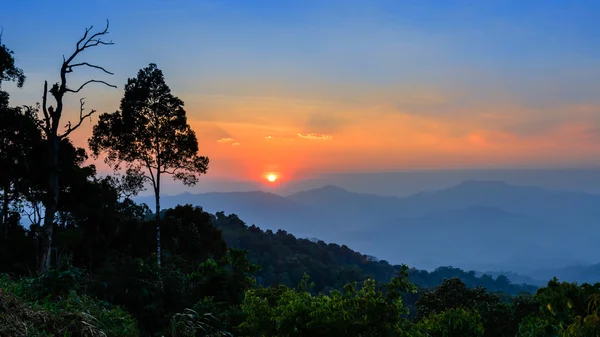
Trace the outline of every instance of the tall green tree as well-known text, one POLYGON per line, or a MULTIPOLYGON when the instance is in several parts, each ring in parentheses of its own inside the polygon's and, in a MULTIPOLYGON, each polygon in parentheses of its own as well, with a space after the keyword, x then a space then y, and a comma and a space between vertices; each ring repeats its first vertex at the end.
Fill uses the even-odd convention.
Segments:
POLYGON ((152 64, 139 71, 136 78, 128 79, 120 107, 120 111, 102 114, 94 127, 92 136, 89 140, 89 146, 96 158, 103 152, 106 156, 105 162, 117 170, 125 163, 128 175, 142 177, 138 181, 142 183, 148 180, 152 185, 155 197, 155 208, 157 224, 157 252, 159 266, 161 257, 160 214, 160 197, 161 179, 163 174, 171 175, 176 180, 181 180, 185 186, 192 186, 196 184, 200 175, 207 172, 209 159, 198 155, 198 143, 195 133, 188 124, 183 101, 172 94, 161 71, 156 64, 152 64))
POLYGON ((78 67, 88 67, 100 70, 107 74, 113 74, 100 66, 84 62, 74 61, 81 53, 93 47, 113 44, 102 39, 108 32, 109 23, 107 22, 105 29, 96 33, 90 33, 94 26, 87 28, 82 38, 77 42, 75 50, 69 57, 63 56, 63 61, 60 70, 60 81, 55 83, 49 90, 47 80, 44 84, 42 103, 42 117, 41 126, 48 144, 47 151, 47 176, 46 197, 44 201, 44 219, 41 231, 40 263, 39 272, 44 273, 48 271, 51 265, 51 253, 55 217, 58 207, 60 186, 59 177, 59 157, 61 141, 66 138, 81 125, 84 120, 94 114, 95 110, 85 112, 83 98, 80 99, 80 109, 78 122, 74 123, 68 122, 64 130, 59 130, 64 106, 65 95, 69 93, 79 93, 90 83, 100 83, 115 88, 117 87, 101 80, 92 79, 85 82, 76 89, 69 88, 67 75, 71 73, 78 67), (56 105, 48 105, 48 92, 54 98, 56 105))

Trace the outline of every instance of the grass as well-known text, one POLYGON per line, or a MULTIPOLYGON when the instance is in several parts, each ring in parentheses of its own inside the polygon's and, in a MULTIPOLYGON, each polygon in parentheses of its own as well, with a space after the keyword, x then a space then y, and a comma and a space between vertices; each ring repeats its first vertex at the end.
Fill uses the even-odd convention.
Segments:
POLYGON ((140 336, 136 321, 127 313, 119 308, 77 293, 73 290, 57 297, 46 296, 38 297, 30 291, 31 279, 12 280, 6 276, 0 276, 0 337, 17 337, 21 336, 34 337, 52 336, 63 337, 135 337, 140 336))

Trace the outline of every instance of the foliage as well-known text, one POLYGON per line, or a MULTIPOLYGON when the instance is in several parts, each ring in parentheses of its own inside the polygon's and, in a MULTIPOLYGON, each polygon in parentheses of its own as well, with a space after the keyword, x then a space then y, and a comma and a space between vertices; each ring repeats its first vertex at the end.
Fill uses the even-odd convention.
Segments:
POLYGON ((55 298, 51 296, 39 297, 37 293, 27 292, 30 286, 15 282, 3 277, 0 281, 0 330, 0 336, 91 336, 138 337, 139 333, 136 321, 125 311, 106 302, 94 300, 89 297, 79 295, 73 291, 69 291, 55 298))
MULTIPOLYGON (((139 71, 137 77, 128 79, 119 112, 100 114, 98 124, 94 126, 93 133, 89 140, 89 146, 96 158, 102 153, 106 153, 106 162, 117 170, 124 161, 130 175, 140 177, 151 182, 158 200, 160 188, 160 175, 165 174, 172 175, 175 180, 181 180, 187 187, 196 184, 199 174, 206 173, 209 161, 207 157, 198 156, 198 142, 195 134, 187 122, 183 101, 173 95, 164 78, 162 71, 154 63, 139 71)), ((140 178, 138 187, 142 189, 140 178)), ((157 214, 161 210, 157 207, 157 214)))
POLYGON ((143 189, 145 180, 151 182, 155 197, 156 221, 157 261, 160 266, 162 255, 161 249, 160 199, 161 175, 166 174, 172 176, 174 180, 181 180, 185 186, 192 186, 197 183, 199 174, 207 173, 209 158, 198 155, 198 142, 195 134, 187 122, 183 101, 173 95, 164 78, 162 71, 154 63, 139 71, 137 77, 128 79, 120 107, 121 111, 101 115, 88 142, 95 158, 102 153, 106 153, 105 161, 116 170, 120 170, 120 166, 124 161, 127 167, 126 173, 129 190, 134 194, 143 189))
MULTIPOLYGON (((15 81, 18 87, 22 87, 25 81, 26 77, 22 69, 15 66, 14 52, 4 45, 2 42, 1 33, 0 35, 0 90, 2 87, 2 81, 15 81)), ((8 96, 0 95, 0 106, 3 98, 7 101, 8 96)))
POLYGON ((459 278, 454 278, 446 280, 433 291, 427 291, 422 294, 416 304, 418 315, 417 319, 421 321, 446 312, 451 311, 460 316, 463 314, 455 309, 475 310, 485 330, 484 336, 514 336, 517 330, 518 326, 513 310, 509 304, 502 303, 498 295, 489 293, 483 288, 468 288, 459 278))
POLYGON ((484 336, 484 327, 480 316, 477 311, 470 311, 460 308, 452 308, 444 311, 440 313, 431 315, 418 323, 415 328, 417 334, 421 333, 423 336, 440 337, 479 337, 484 336))
POLYGON ((186 309, 184 313, 175 314, 172 318, 170 323, 171 333, 173 337, 187 337, 204 336, 208 337, 219 336, 232 336, 232 334, 215 327, 215 320, 218 322, 214 316, 210 314, 205 314, 201 315, 191 309, 186 309))
POLYGON ((361 288, 356 288, 356 283, 347 285, 344 292, 334 291, 328 296, 321 294, 316 296, 307 291, 312 285, 306 275, 296 290, 283 286, 264 289, 250 290, 247 294, 242 308, 247 317, 246 321, 240 328, 249 335, 274 336, 393 336, 399 334, 408 323, 403 316, 409 312, 403 304, 399 294, 405 291, 414 290, 406 280, 406 273, 403 272, 391 281, 386 291, 377 291, 374 280, 365 280, 361 288))

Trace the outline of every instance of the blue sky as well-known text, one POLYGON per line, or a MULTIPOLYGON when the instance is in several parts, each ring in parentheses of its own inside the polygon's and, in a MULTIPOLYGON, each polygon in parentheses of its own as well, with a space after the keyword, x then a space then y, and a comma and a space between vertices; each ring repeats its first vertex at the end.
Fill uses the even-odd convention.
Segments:
MULTIPOLYGON (((117 109, 125 81, 150 62, 158 63, 174 92, 185 100, 191 124, 199 135, 203 150, 214 159, 215 170, 224 176, 252 178, 274 169, 290 176, 310 171, 319 173, 352 170, 396 170, 425 168, 597 166, 600 156, 600 45, 596 41, 600 31, 600 3, 595 1, 281 1, 202 1, 180 0, 35 1, 23 0, 4 3, 0 23, 4 30, 3 42, 14 50, 18 62, 29 78, 23 90, 10 90, 16 104, 33 104, 39 98, 42 80, 55 78, 62 55, 71 51, 84 28, 92 24, 99 29, 108 18, 113 45, 86 53, 86 60, 100 63, 116 73, 110 80, 119 86, 119 90, 97 87, 86 90, 88 105, 102 112, 117 109), (297 134, 329 137, 303 137, 297 134)), ((73 136, 84 145, 91 123, 73 136)), ((74 75, 74 83, 97 74, 91 71, 74 75)))

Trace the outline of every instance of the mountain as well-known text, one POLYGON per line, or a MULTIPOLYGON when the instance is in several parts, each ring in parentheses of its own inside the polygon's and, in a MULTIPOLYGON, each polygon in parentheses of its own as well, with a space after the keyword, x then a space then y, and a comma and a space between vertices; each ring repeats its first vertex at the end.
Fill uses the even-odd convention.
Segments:
MULTIPOLYGON (((180 205, 189 204, 202 207, 206 211, 210 213, 222 212, 236 214, 250 223, 259 225, 265 228, 275 230, 282 228, 307 235, 313 234, 318 228, 314 221, 315 214, 319 212, 309 206, 301 204, 287 198, 271 193, 256 191, 250 192, 214 192, 199 194, 186 193, 175 195, 166 195, 161 197, 161 208, 165 209, 180 205)), ((151 206, 154 205, 154 197, 144 196, 136 199, 136 201, 145 203, 151 206)))
POLYGON ((556 276, 560 280, 569 280, 581 283, 587 282, 588 283, 593 284, 600 281, 600 264, 589 264, 585 265, 572 265, 561 268, 546 268, 533 271, 532 274, 539 279, 543 277, 550 279, 556 276))
MULTIPOLYGON (((385 283, 399 272, 400 266, 391 264, 360 253, 344 245, 316 240, 302 239, 284 231, 275 232, 247 225, 238 216, 219 213, 213 217, 213 223, 222 233, 229 247, 247 250, 249 261, 260 265, 261 269, 257 274, 257 283, 267 286, 277 283, 290 286, 297 286, 306 272, 315 284, 314 292, 327 292, 334 289, 340 289, 348 282, 361 282, 369 277, 385 283)), ((537 286, 516 283, 511 284, 499 279, 484 275, 477 276, 475 272, 468 272, 458 268, 440 267, 431 272, 413 268, 409 270, 409 280, 422 288, 435 288, 445 279, 458 277, 469 287, 483 286, 492 292, 502 292, 513 296, 523 292, 533 293, 537 286)))
POLYGON ((498 276, 503 275, 507 277, 511 282, 513 284, 526 284, 538 286, 542 287, 547 285, 548 280, 541 280, 535 279, 529 276, 516 273, 509 271, 487 271, 485 272, 481 272, 475 274, 480 277, 483 275, 488 275, 496 279, 498 276))
MULTIPOLYGON (((274 230, 281 228, 302 237, 314 237, 351 246, 392 262, 404 262, 423 268, 433 268, 440 265, 449 265, 477 270, 509 270, 531 276, 530 272, 546 268, 555 269, 572 265, 587 265, 597 261, 585 260, 591 256, 595 256, 600 235, 600 196, 578 192, 548 190, 543 188, 527 186, 514 186, 501 181, 486 181, 468 180, 449 188, 431 192, 425 192, 402 198, 359 193, 329 185, 284 196, 263 192, 247 192, 184 194, 161 197, 163 208, 187 203, 199 206, 212 213, 219 211, 236 214, 250 223, 274 230)), ((137 200, 153 205, 153 198, 141 197, 137 200)))
MULTIPOLYGON (((301 191, 320 187, 329 184, 343 187, 355 192, 404 197, 410 196, 423 191, 434 191, 449 188, 468 180, 491 181, 501 181, 512 185, 521 186, 525 185, 536 186, 554 190, 576 191, 596 194, 600 194, 600 168, 588 168, 586 169, 460 169, 438 170, 426 170, 395 172, 373 172, 335 173, 323 175, 307 180, 292 181, 282 185, 278 190, 285 195, 301 191)), ((238 188, 233 188, 229 190, 241 190, 238 188)))
POLYGON ((600 220, 600 196, 578 192, 574 192, 547 190, 539 187, 515 186, 503 182, 491 181, 466 181, 453 187, 431 193, 422 193, 403 199, 403 211, 415 215, 422 214, 436 210, 443 210, 458 209, 476 205, 483 205, 497 207, 509 212, 536 216, 548 219, 578 222, 590 220, 600 220))
POLYGON ((357 193, 351 192, 341 188, 329 185, 323 187, 297 193, 287 196, 288 199, 303 205, 311 207, 320 211, 321 216, 328 215, 333 219, 341 222, 337 224, 332 223, 330 224, 345 231, 347 230, 364 228, 365 224, 373 221, 387 219, 400 214, 396 212, 401 200, 400 198, 357 193))
POLYGON ((522 255, 535 254, 539 256, 547 256, 568 248, 555 243, 555 238, 560 235, 561 228, 553 224, 527 216, 511 214, 495 207, 481 206, 473 206, 462 209, 446 211, 437 211, 416 217, 399 218, 375 224, 367 228, 341 235, 343 242, 349 242, 359 250, 367 249, 378 257, 394 261, 399 259, 422 268, 434 268, 440 265, 453 265, 473 269, 477 267, 506 266, 503 262, 518 253, 522 255))

